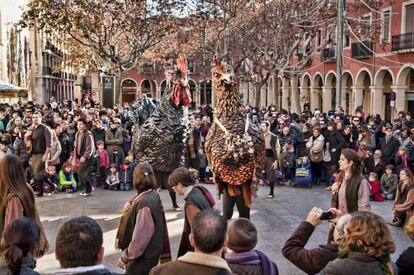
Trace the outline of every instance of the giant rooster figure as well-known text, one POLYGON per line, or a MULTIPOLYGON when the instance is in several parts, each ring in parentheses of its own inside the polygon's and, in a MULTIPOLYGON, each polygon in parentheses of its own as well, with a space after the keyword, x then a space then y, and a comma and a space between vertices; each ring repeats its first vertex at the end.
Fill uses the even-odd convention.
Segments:
POLYGON ((219 195, 223 194, 223 212, 227 219, 231 219, 234 205, 236 203, 240 217, 250 218, 250 209, 252 202, 252 196, 257 187, 256 172, 260 172, 264 163, 265 151, 265 146, 263 134, 260 128, 249 122, 247 115, 243 110, 243 106, 233 78, 234 76, 229 65, 222 63, 216 56, 213 60, 212 69, 213 84, 215 85, 217 102, 214 115, 214 122, 206 138, 205 148, 208 161, 213 173, 213 178, 218 189, 219 195))
POLYGON ((167 85, 165 93, 157 109, 151 115, 144 123, 139 131, 135 132, 133 138, 134 147, 133 149, 135 161, 138 162, 148 161, 152 166, 154 170, 158 186, 162 185, 169 190, 173 203, 173 208, 180 209, 176 203, 175 193, 168 184, 168 177, 171 172, 183 164, 185 149, 185 142, 190 132, 187 107, 191 102, 187 74, 187 61, 185 57, 181 56, 177 58, 175 68, 167 73, 167 85))

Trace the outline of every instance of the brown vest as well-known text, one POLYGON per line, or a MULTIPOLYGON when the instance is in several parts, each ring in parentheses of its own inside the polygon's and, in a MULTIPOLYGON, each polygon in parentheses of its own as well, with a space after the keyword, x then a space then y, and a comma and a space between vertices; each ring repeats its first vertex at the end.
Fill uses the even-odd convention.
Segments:
POLYGON ((31 142, 32 142, 32 149, 31 153, 34 154, 44 154, 46 151, 46 138, 45 136, 46 126, 42 124, 41 123, 38 127, 33 130, 33 134, 31 142))
MULTIPOLYGON (((399 204, 401 204, 405 203, 406 200, 409 192, 412 189, 414 189, 414 184, 410 184, 407 186, 406 186, 404 190, 401 190, 402 183, 398 186, 400 193, 399 204)), ((414 203, 411 208, 412 209, 414 209, 414 203)))
POLYGON ((352 213, 353 212, 358 211, 358 193, 361 183, 364 178, 360 175, 356 175, 356 176, 352 175, 350 179, 348 181, 346 185, 346 191, 345 189, 346 199, 347 203, 348 213, 352 213))
POLYGON ((154 223, 154 233, 146 249, 140 258, 147 259, 152 259, 158 257, 162 254, 163 245, 164 227, 162 213, 162 206, 160 198, 157 192, 153 190, 147 194, 143 195, 130 209, 126 218, 125 225, 122 232, 119 236, 119 241, 118 246, 123 250, 127 248, 131 242, 134 229, 136 222, 136 217, 139 210, 143 207, 149 207, 151 211, 152 218, 154 223))

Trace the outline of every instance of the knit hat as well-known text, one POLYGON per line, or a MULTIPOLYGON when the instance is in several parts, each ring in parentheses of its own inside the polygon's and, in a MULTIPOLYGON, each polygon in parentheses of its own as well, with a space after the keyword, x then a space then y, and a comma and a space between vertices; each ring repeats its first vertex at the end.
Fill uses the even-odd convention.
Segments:
POLYGON ((227 243, 228 248, 235 252, 245 252, 254 249, 257 243, 257 232, 256 228, 253 223, 249 220, 245 218, 240 218, 233 221, 229 224, 228 231, 228 245, 227 243))

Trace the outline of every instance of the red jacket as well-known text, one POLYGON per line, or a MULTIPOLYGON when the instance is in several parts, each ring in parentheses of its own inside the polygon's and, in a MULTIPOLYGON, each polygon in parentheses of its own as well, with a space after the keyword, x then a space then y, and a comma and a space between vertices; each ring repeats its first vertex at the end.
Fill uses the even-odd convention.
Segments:
POLYGON ((377 181, 370 182, 371 188, 371 194, 374 198, 374 201, 384 201, 384 199, 382 195, 381 194, 381 185, 380 181, 376 180, 377 181))
POLYGON ((109 167, 109 157, 107 152, 105 149, 101 151, 98 151, 100 162, 100 167, 103 168, 108 169, 109 167))

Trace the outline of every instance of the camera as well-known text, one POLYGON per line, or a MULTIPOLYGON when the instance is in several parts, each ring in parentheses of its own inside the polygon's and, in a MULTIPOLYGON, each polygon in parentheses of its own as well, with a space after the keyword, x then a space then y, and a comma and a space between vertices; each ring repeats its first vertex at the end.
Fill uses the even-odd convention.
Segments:
POLYGON ((330 211, 324 211, 321 216, 320 219, 321 220, 329 220, 333 218, 333 213, 330 211))

